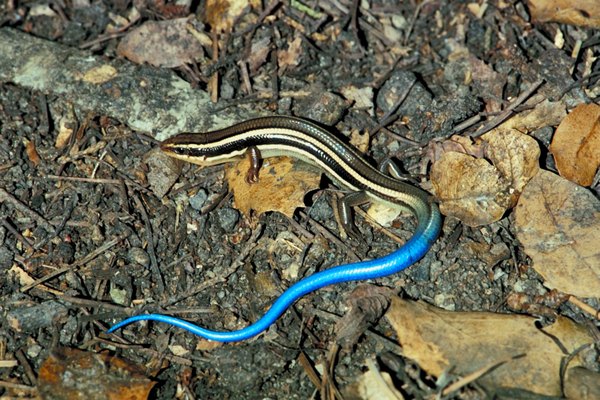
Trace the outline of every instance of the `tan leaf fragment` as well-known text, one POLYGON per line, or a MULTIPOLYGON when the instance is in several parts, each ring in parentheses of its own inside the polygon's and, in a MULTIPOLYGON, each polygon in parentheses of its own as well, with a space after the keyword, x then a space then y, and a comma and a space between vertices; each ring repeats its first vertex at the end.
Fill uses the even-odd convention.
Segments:
POLYGON ((581 297, 600 297, 600 222, 600 202, 587 190, 565 179, 546 171, 540 171, 528 184, 522 194, 515 211, 515 220, 518 240, 523 244, 525 252, 533 261, 533 268, 544 278, 546 286, 581 297))
POLYGON ((402 400, 404 398, 401 392, 395 388, 394 381, 388 373, 380 371, 372 360, 367 360, 368 371, 359 377, 357 381, 343 388, 342 391, 343 397, 347 399, 374 400, 402 400))
POLYGON ((566 379, 564 392, 567 399, 593 400, 600 399, 600 373, 596 372, 580 367, 576 367, 570 369, 566 379))
MULTIPOLYGON (((407 357, 416 361, 428 373, 438 376, 451 367, 454 374, 466 375, 497 362, 499 366, 483 376, 477 381, 482 385, 491 388, 503 387, 508 388, 518 388, 549 396, 561 396, 560 370, 561 363, 565 356, 557 341, 570 353, 581 346, 593 341, 587 330, 564 317, 559 317, 554 324, 543 328, 543 332, 535 326, 536 318, 519 315, 498 314, 486 312, 450 312, 419 302, 407 301, 396 298, 392 298, 392 304, 386 316, 398 335, 399 341, 407 357)), ((576 357, 568 366, 573 367, 581 364, 576 357)))
POLYGON ((600 28, 600 2, 597 0, 528 0, 529 8, 533 19, 537 22, 556 22, 580 26, 595 28, 600 28))
POLYGON ((180 18, 163 21, 149 21, 144 23, 139 27, 129 32, 120 42, 117 49, 117 54, 139 64, 147 63, 153 66, 171 68, 198 61, 203 58, 204 51, 201 45, 187 29, 188 18, 180 18))
POLYGON ((297 66, 300 62, 300 57, 302 53, 302 39, 298 36, 291 42, 286 50, 279 51, 277 54, 278 64, 280 68, 285 70, 289 67, 293 67, 297 66))
POLYGON ((590 186, 600 165, 600 106, 595 104, 581 104, 571 111, 558 127, 549 148, 554 156, 559 173, 564 177, 583 186, 590 186))
POLYGON ((148 399, 151 391, 155 383, 144 375, 144 368, 127 360, 105 353, 97 353, 87 352, 76 349, 58 347, 53 350, 40 366, 37 385, 41 398, 82 399, 120 399, 137 400, 148 399))
POLYGON ((538 173, 540 152, 539 146, 534 139, 517 131, 513 130, 505 131, 494 130, 482 136, 482 138, 486 143, 485 154, 495 167, 499 170, 500 174, 510 182, 510 186, 509 190, 512 197, 511 202, 514 205, 519 195, 530 179, 538 173))
POLYGON ((536 105, 533 109, 522 112, 509 119, 498 127, 500 129, 506 131, 506 130, 515 129, 522 132, 530 132, 548 126, 557 126, 564 118, 567 115, 564 103, 560 101, 552 101, 545 99, 536 105))
POLYGON ((239 20, 249 8, 258 9, 261 7, 261 0, 207 0, 205 5, 203 18, 206 23, 210 25, 212 32, 227 33, 231 31, 231 29, 239 20))
MULTIPOLYGON (((539 171, 538 160, 540 153, 539 147, 533 138, 514 130, 503 131, 496 129, 481 137, 482 145, 464 147, 465 151, 469 151, 475 154, 482 154, 478 148, 483 147, 483 153, 489 160, 454 151, 444 153, 432 166, 431 179, 434 191, 440 202, 440 209, 443 214, 456 217, 469 226, 478 226, 488 224, 501 219, 505 212, 515 204, 526 183, 539 171)), ((462 144, 451 140, 449 148, 459 149, 462 144)))
POLYGON ((306 193, 319 187, 321 172, 308 164, 296 161, 288 157, 272 157, 264 160, 259 172, 259 179, 257 183, 249 184, 246 181, 247 172, 250 166, 249 160, 245 158, 239 162, 226 167, 226 177, 230 188, 234 194, 235 207, 246 215, 250 215, 250 211, 254 210, 258 215, 270 211, 278 211, 291 218, 296 208, 304 206, 304 198, 306 193))
POLYGON ((504 188, 508 185, 503 181, 498 170, 485 160, 476 158, 462 153, 450 152, 445 154, 432 166, 431 179, 433 190, 440 202, 440 210, 444 215, 453 216, 459 219, 469 226, 475 226, 484 225, 499 220, 503 215, 509 205, 510 196, 506 197, 504 188))

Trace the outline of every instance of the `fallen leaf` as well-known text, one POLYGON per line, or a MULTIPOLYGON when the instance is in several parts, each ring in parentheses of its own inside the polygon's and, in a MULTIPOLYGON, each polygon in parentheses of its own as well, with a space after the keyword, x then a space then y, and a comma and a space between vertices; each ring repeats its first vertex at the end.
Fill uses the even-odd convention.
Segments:
POLYGON ((300 58, 302 53, 302 39, 297 36, 289 45, 286 50, 282 50, 277 53, 277 59, 279 68, 283 70, 287 69, 289 67, 293 67, 297 66, 300 62, 300 58))
POLYGON ((95 353, 67 348, 53 349, 49 356, 42 364, 40 368, 37 385, 42 398, 55 399, 99 399, 122 400, 137 400, 147 399, 151 390, 155 384, 142 373, 143 369, 123 359, 104 353, 95 353))
POLYGON ((204 7, 204 22, 210 25, 212 31, 216 33, 226 33, 230 32, 232 27, 246 11, 249 8, 259 9, 261 6, 261 0, 207 0, 204 7))
POLYGON ((557 128, 550 146, 550 150, 554 156, 559 173, 564 177, 583 186, 590 186, 600 165, 600 106, 595 104, 581 104, 571 111, 557 128))
POLYGON ((180 18, 163 21, 147 21, 139 27, 129 32, 120 42, 117 49, 117 54, 139 64, 147 63, 151 65, 159 67, 172 68, 201 60, 204 54, 202 46, 187 29, 188 18, 180 18))
POLYGON ((354 147, 358 149, 361 153, 365 153, 368 149, 371 136, 368 131, 361 132, 357 129, 352 129, 350 135, 350 144, 354 147))
POLYGON ((509 119, 498 127, 499 129, 504 131, 512 129, 522 132, 530 132, 549 126, 557 126, 564 118, 567 114, 565 104, 560 101, 551 101, 546 99, 539 103, 531 110, 522 112, 509 119))
POLYGON ((247 172, 250 167, 249 159, 243 158, 240 162, 226 166, 226 177, 230 187, 233 192, 236 208, 246 215, 250 215, 251 209, 260 214, 270 211, 278 211, 291 218, 296 208, 304 206, 304 198, 306 193, 319 187, 321 173, 309 164, 298 162, 288 157, 272 157, 264 160, 259 172, 258 182, 250 184, 246 182, 247 172))
POLYGON ((505 212, 510 206, 510 197, 506 192, 507 182, 502 179, 498 170, 485 159, 479 159, 466 154, 454 152, 447 152, 432 166, 431 177, 431 182, 433 186, 433 190, 440 202, 440 210, 444 215, 456 217, 469 226, 478 226, 487 224, 501 219, 505 212))
POLYGON ((600 28, 600 3, 596 0, 528 0, 529 9, 533 20, 537 22, 556 22, 580 26, 595 28, 600 28))
POLYGON ((371 116, 374 115, 374 110, 373 97, 374 95, 372 87, 357 87, 353 85, 348 85, 340 88, 340 92, 346 99, 351 101, 355 104, 352 106, 360 110, 366 110, 371 116))
POLYGON ((365 284, 356 287, 344 301, 350 309, 336 324, 335 330, 336 334, 336 342, 341 345, 343 349, 350 349, 357 343, 359 339, 370 326, 381 318, 388 307, 390 298, 393 293, 389 288, 365 284))
POLYGON ((511 204, 514 205, 519 195, 525 186, 539 171, 539 163, 540 151, 539 146, 534 139, 515 130, 504 131, 494 130, 482 136, 482 140, 486 143, 485 150, 485 155, 500 173, 502 177, 509 181, 510 186, 508 190, 511 196, 511 204))
POLYGON ((496 129, 483 136, 479 146, 454 141, 450 142, 452 149, 463 148, 473 154, 481 154, 481 158, 459 152, 451 151, 443 153, 432 166, 431 179, 434 191, 440 202, 440 209, 443 214, 456 217, 469 226, 478 226, 488 224, 501 219, 507 210, 515 205, 519 195, 525 185, 539 170, 538 161, 540 153, 539 147, 534 139, 515 130, 507 131, 496 129))
POLYGON ((40 164, 41 160, 41 159, 37 150, 34 142, 25 138, 23 140, 28 158, 33 165, 35 167, 36 167, 40 164))
POLYGON ((68 112, 59 117, 59 122, 58 133, 55 142, 55 146, 57 149, 61 149, 68 145, 74 132, 74 127, 77 126, 77 120, 73 112, 68 112))
POLYGON ((269 54, 271 50, 271 37, 267 36, 258 40, 253 40, 250 53, 247 58, 248 65, 251 72, 254 73, 265 63, 269 54))
MULTIPOLYGON (((592 343, 593 339, 585 328, 564 317, 558 317, 555 323, 542 329, 535 327, 536 319, 529 316, 500 314, 485 312, 456 312, 446 311, 420 302, 406 301, 395 297, 386 316, 398 335, 399 341, 407 357, 416 361, 428 373, 438 377, 451 367, 453 373, 464 376, 496 362, 501 365, 479 378, 478 383, 489 388, 518 388, 549 396, 561 396, 560 372, 562 363, 566 356, 563 349, 569 354, 584 344, 592 343)), ((569 367, 574 367, 581 364, 577 357, 570 362, 569 367)))
POLYGON ((389 373, 380 371, 372 360, 367 360, 367 364, 368 370, 355 382, 347 386, 342 389, 343 398, 359 400, 402 400, 404 398, 401 392, 395 388, 394 382, 389 373))
POLYGON ((546 171, 540 171, 529 183, 522 194, 515 211, 515 221, 518 240, 523 244, 525 252, 532 258, 534 269, 544 278, 546 286, 581 297, 600 297, 600 291, 600 213, 600 201, 589 191, 565 179, 546 171))
POLYGON ((595 400, 600 399, 600 373, 580 367, 569 369, 569 373, 566 378, 564 393, 566 398, 572 400, 578 399, 579 400, 595 400))

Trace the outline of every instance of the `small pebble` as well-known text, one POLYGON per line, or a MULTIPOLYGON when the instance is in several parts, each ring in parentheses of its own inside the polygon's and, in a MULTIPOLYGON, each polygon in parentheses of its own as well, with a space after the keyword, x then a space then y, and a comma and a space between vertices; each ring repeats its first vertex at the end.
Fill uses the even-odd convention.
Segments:
POLYGON ((217 211, 219 222, 222 228, 227 232, 232 232, 234 229, 239 219, 239 212, 231 208, 222 208, 217 211))
POLYGON ((0 270, 10 268, 13 261, 14 253, 9 249, 5 246, 0 246, 0 270))
POLYGON ((128 252, 128 258, 130 262, 136 263, 143 266, 144 267, 148 267, 150 264, 150 260, 149 256, 146 251, 139 247, 131 247, 128 252))
POLYGON ((189 199, 189 203, 191 207, 195 210, 200 211, 206 202, 208 198, 208 194, 207 193, 204 189, 200 189, 195 195, 190 198, 189 199))

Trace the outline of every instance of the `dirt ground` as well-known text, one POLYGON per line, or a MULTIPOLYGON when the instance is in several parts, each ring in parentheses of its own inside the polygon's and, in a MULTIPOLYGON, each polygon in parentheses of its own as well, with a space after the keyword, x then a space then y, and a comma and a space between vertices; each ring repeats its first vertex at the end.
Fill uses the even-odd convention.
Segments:
MULTIPOLYGON (((177 316, 217 330, 236 330, 258 319, 281 292, 303 276, 344 263, 383 256, 400 246, 390 235, 407 241, 416 223, 404 213, 387 229, 378 228, 362 215, 355 216, 359 239, 343 239, 333 209, 341 191, 327 179, 304 197, 308 205, 289 218, 278 212, 247 216, 237 209, 220 165, 202 169, 188 164, 174 165, 157 156, 157 141, 183 130, 203 130, 270 113, 299 116, 317 121, 356 144, 356 134, 368 132, 364 154, 374 165, 391 157, 411 180, 430 192, 429 168, 442 142, 455 134, 475 139, 525 108, 531 95, 563 101, 568 105, 597 101, 584 90, 597 84, 598 66, 572 54, 575 49, 597 48, 600 41, 591 28, 532 20, 528 3, 405 2, 375 1, 264 2, 231 17, 211 2, 106 2, 84 0, 22 3, 8 0, 0 5, 0 36, 10 38, 11 53, 0 51, 0 314, 0 359, 15 361, 0 369, 0 396, 15 397, 77 398, 61 394, 61 367, 84 371, 97 354, 126 358, 134 370, 122 382, 87 380, 102 392, 112 385, 131 387, 136 379, 151 379, 137 394, 151 387, 151 398, 252 399, 358 398, 350 385, 367 369, 365 360, 373 360, 406 398, 434 398, 444 386, 401 352, 393 329, 383 315, 390 293, 454 311, 486 311, 535 315, 543 325, 561 314, 584 326, 593 326, 591 319, 567 302, 516 310, 507 305, 506 297, 517 292, 530 299, 550 293, 515 237, 514 216, 510 210, 497 222, 473 228, 452 217, 444 218, 441 236, 424 258, 404 272, 371 281, 369 288, 390 288, 384 298, 380 315, 359 328, 350 342, 339 337, 356 283, 340 284, 309 294, 294 305, 262 336, 235 344, 216 344, 160 323, 135 324, 108 336, 104 330, 127 316, 145 312, 158 312, 177 316), (141 43, 123 44, 130 33, 149 21, 168 21, 185 18, 203 35, 201 45, 184 43, 181 34, 162 34, 163 44, 146 47, 141 43), (131 84, 100 84, 89 92, 82 84, 95 78, 75 72, 83 63, 115 65, 128 71, 131 84), (34 61, 47 79, 26 81, 13 78, 31 65, 37 54, 49 54, 34 61), (190 96, 182 100, 165 81, 188 83, 190 96), (82 361, 68 351, 76 349, 86 355, 82 361), (186 107, 193 100, 207 107, 186 107), (490 256, 491 249, 501 249, 498 257, 490 256), (52 358, 66 361, 44 366, 52 358)), ((527 133, 541 146, 541 169, 557 170, 548 148, 554 129, 548 127, 527 133)), ((444 398, 483 398, 495 396, 475 380, 444 398)), ((108 357, 94 373, 110 375, 118 362, 108 357)), ((496 397, 542 398, 524 390, 496 397)))

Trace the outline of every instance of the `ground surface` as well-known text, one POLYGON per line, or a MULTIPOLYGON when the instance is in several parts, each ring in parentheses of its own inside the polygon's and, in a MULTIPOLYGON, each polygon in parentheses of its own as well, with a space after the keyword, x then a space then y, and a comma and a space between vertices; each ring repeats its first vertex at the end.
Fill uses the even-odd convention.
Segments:
MULTIPOLYGON (((106 327, 126 316, 143 311, 170 312, 215 329, 235 330, 257 319, 280 292, 300 277, 352 260, 383 256, 399 245, 359 216, 356 220, 362 239, 332 242, 329 235, 340 238, 331 203, 336 199, 335 185, 326 183, 306 197, 311 206, 291 221, 278 212, 248 218, 235 209, 220 166, 204 170, 185 165, 177 183, 162 199, 149 184, 149 152, 156 147, 153 129, 141 133, 110 115, 87 109, 68 95, 7 82, 0 86, 0 264, 2 270, 0 301, 4 321, 0 330, 0 354, 20 360, 14 368, 0 370, 1 380, 33 387, 42 361, 58 346, 101 352, 106 349, 136 363, 158 382, 154 394, 157 398, 310 398, 318 390, 307 376, 308 365, 328 365, 328 354, 338 354, 333 361, 336 385, 341 388, 357 379, 367 359, 376 359, 383 370, 411 370, 411 397, 419 398, 435 392, 432 381, 396 353, 392 329, 382 318, 351 347, 335 351, 336 322, 348 310, 344 300, 357 284, 343 284, 309 294, 284 315, 266 335, 240 344, 215 346, 176 329, 155 323, 132 326, 117 336, 104 335, 106 327), (35 280, 64 267, 63 273, 25 292, 16 268, 35 280), (57 133, 70 130, 64 145, 57 147, 57 133), (289 266, 297 262, 298 271, 290 276, 289 266)), ((237 18, 232 32, 219 36, 221 49, 215 61, 208 46, 203 61, 174 68, 174 72, 200 91, 211 91, 220 110, 243 109, 246 115, 270 112, 311 118, 348 135, 352 129, 372 134, 366 156, 375 163, 389 157, 396 158, 404 171, 427 189, 427 157, 431 157, 432 144, 456 133, 477 134, 514 99, 540 81, 548 97, 579 89, 582 65, 569 58, 576 40, 591 37, 581 28, 563 27, 563 47, 554 47, 559 24, 531 24, 524 4, 490 6, 480 14, 464 2, 426 2, 417 8, 410 2, 368 2, 369 8, 354 9, 351 1, 324 1, 314 18, 283 1, 268 9, 251 10, 237 18)), ((445 219, 442 235, 425 258, 405 272, 373 282, 411 299, 419 299, 449 310, 509 312, 504 299, 515 290, 533 295, 546 292, 515 239, 511 213, 500 221, 481 228, 470 228, 453 218, 445 219), (506 247, 510 256, 491 262, 480 245, 506 247)), ((118 58, 116 47, 125 34, 146 21, 171 19, 196 13, 202 22, 213 17, 210 11, 183 6, 165 6, 162 2, 138 4, 139 17, 132 18, 130 2, 82 2, 73 6, 3 3, 0 10, 2 24, 98 57, 118 58)), ((542 168, 553 169, 551 158, 545 158, 552 129, 530 133, 542 146, 542 168)), ((402 215, 390 230, 406 241, 415 222, 402 215)), ((482 392, 470 386, 455 396, 480 397, 482 392)), ((564 305, 557 312, 581 320, 564 305)), ((210 36, 210 24, 196 25, 210 36)))

